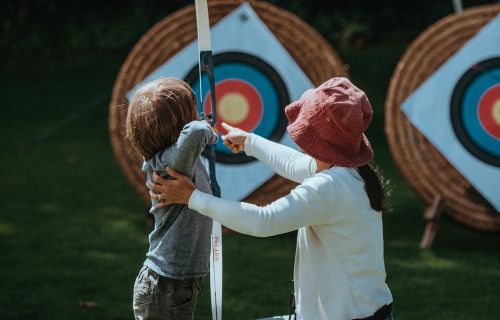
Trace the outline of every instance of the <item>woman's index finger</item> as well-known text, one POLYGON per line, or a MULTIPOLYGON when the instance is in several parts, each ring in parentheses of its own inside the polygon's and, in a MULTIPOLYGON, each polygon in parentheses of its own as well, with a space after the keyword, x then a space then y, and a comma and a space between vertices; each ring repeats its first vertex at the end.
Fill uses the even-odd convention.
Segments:
MULTIPOLYGON (((176 179, 179 179, 185 177, 185 175, 184 175, 179 172, 175 170, 170 167, 166 167, 166 172, 171 176, 176 179)), ((165 181, 166 183, 166 180, 165 181)))
POLYGON ((235 128, 228 124, 224 122, 221 123, 221 124, 224 129, 228 131, 235 129, 235 128))

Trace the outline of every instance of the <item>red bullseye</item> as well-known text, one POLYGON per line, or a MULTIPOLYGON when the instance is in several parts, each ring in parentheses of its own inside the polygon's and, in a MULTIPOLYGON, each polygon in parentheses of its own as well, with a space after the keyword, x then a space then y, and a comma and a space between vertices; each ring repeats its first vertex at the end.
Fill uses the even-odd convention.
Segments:
MULTIPOLYGON (((227 79, 216 84, 217 121, 216 128, 220 133, 224 134, 227 132, 222 128, 221 123, 224 122, 250 132, 254 130, 259 124, 262 118, 263 112, 263 105, 261 97, 255 88, 245 81, 237 79, 227 79)), ((204 97, 203 109, 206 114, 211 114, 210 92, 204 97)))
POLYGON ((481 124, 487 133, 493 137, 500 140, 500 84, 494 86, 487 90, 481 98, 479 103, 478 114, 479 120, 481 124))

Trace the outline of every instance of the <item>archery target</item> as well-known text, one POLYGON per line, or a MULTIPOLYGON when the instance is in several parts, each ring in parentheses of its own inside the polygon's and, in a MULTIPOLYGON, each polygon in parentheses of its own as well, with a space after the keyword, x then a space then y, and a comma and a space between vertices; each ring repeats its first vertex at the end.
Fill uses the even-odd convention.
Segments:
POLYGON ((469 68, 457 83, 452 96, 451 109, 451 116, 453 127, 457 136, 467 150, 476 157, 485 162, 495 166, 500 166, 500 58, 496 57, 476 64, 469 68))
MULTIPOLYGON (((219 123, 223 121, 259 134, 288 147, 297 148, 286 131, 287 122, 283 110, 289 101, 298 100, 304 91, 334 76, 346 76, 342 61, 328 43, 313 29, 293 14, 264 1, 214 0, 208 2, 211 26, 210 31, 214 61, 219 123)), ((193 5, 181 9, 159 21, 138 41, 122 66, 116 80, 110 105, 109 121, 112 146, 118 162, 127 178, 148 204, 150 199, 141 168, 142 157, 131 147, 124 135, 124 125, 128 108, 123 108, 138 87, 147 82, 163 77, 171 77, 188 80, 198 96, 199 110, 210 114, 210 94, 205 79, 201 91, 197 67, 199 58, 196 34, 195 9, 193 5)), ((286 194, 294 185, 287 180, 275 176, 273 170, 264 164, 241 155, 230 154, 220 143, 217 148, 217 178, 224 198, 234 200, 248 199, 252 202, 264 204, 286 194)))
MULTIPOLYGON (((214 71, 216 82, 217 123, 216 127, 219 133, 224 134, 226 133, 221 124, 224 122, 249 132, 253 132, 270 140, 278 142, 286 132, 287 121, 283 108, 290 102, 287 88, 278 73, 268 63, 254 56, 244 53, 233 52, 214 55, 214 71)), ((204 75, 201 87, 205 94, 201 97, 197 64, 191 71, 185 79, 192 86, 198 101, 198 112, 208 115, 212 113, 208 79, 204 75)), ((230 150, 223 145, 222 139, 219 139, 216 149, 217 161, 223 163, 243 163, 255 160, 243 153, 232 154, 230 150)))
MULTIPOLYGON (((284 113, 284 108, 291 101, 298 99, 305 90, 314 86, 297 63, 265 25, 248 3, 244 3, 218 22, 211 30, 214 69, 219 130, 224 133, 219 124, 224 120, 238 127, 244 127, 275 142, 294 148, 298 148, 286 132, 288 122, 284 113)), ((273 176, 274 172, 264 164, 249 157, 242 153, 233 155, 220 139, 216 147, 217 176, 223 198, 234 200, 243 199, 273 176)), ((210 97, 208 79, 204 75, 200 88, 197 41, 194 41, 179 52, 145 78, 140 84, 162 77, 168 76, 184 79, 191 85, 198 99, 198 110, 209 114, 210 97)), ((134 89, 129 92, 129 96, 133 95, 134 89)))
POLYGON ((496 211, 500 213, 500 194, 497 189, 500 178, 500 142, 499 138, 500 78, 500 16, 496 16, 484 26, 416 89, 401 105, 402 110, 410 121, 470 183, 496 211))

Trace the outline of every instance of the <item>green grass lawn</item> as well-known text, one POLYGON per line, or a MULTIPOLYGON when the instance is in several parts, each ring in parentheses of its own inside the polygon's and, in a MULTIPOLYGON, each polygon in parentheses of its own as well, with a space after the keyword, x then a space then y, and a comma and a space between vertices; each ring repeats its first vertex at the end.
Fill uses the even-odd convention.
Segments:
MULTIPOLYGON (((111 150, 107 128, 109 95, 124 54, 102 53, 75 59, 72 64, 59 66, 48 72, 26 70, 6 73, 1 79, 0 93, 3 98, 0 126, 1 138, 0 183, 0 319, 132 319, 131 298, 133 282, 144 258, 149 230, 144 217, 145 205, 130 186, 120 171, 111 150), (55 124, 82 107, 84 111, 66 126, 51 130, 55 124), (94 301, 98 306, 90 308, 80 307, 79 301, 94 301), (93 100, 103 95, 104 100, 93 104, 93 100)), ((375 108, 375 121, 369 132, 375 150, 378 163, 394 186, 391 200, 395 211, 384 216, 386 253, 387 280, 395 298, 394 308, 396 319, 500 319, 500 235, 475 233, 446 219, 442 221, 433 250, 424 252, 417 249, 424 225, 420 216, 425 206, 402 179, 391 158, 383 132, 383 106, 389 80, 404 47, 378 46, 340 53, 355 83, 367 92, 375 108)), ((295 246, 294 233, 268 238, 255 238, 234 234, 224 236, 224 319, 249 319, 287 313, 295 246)), ((197 319, 211 319, 208 284, 198 306, 197 319)))

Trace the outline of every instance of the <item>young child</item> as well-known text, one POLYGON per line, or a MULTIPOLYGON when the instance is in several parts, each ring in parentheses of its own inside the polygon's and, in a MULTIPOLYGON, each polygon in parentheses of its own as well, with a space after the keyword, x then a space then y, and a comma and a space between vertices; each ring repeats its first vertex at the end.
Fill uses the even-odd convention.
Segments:
MULTIPOLYGON (((133 308, 136 319, 193 319, 197 298, 203 288, 202 277, 209 272, 210 239, 212 220, 183 205, 173 205, 160 209, 156 207, 162 200, 158 197, 153 197, 150 213, 155 217, 154 229, 149 236, 150 246, 144 263, 134 284, 133 308)), ((199 156, 208 143, 216 143, 217 136, 206 122, 198 120, 195 94, 186 82, 170 78, 162 78, 146 84, 136 91, 130 102, 126 122, 126 132, 128 140, 144 158, 142 170, 147 173, 147 179, 151 180, 154 172, 166 177, 165 169, 168 165, 192 179, 198 189, 211 194, 209 176, 199 156)))

